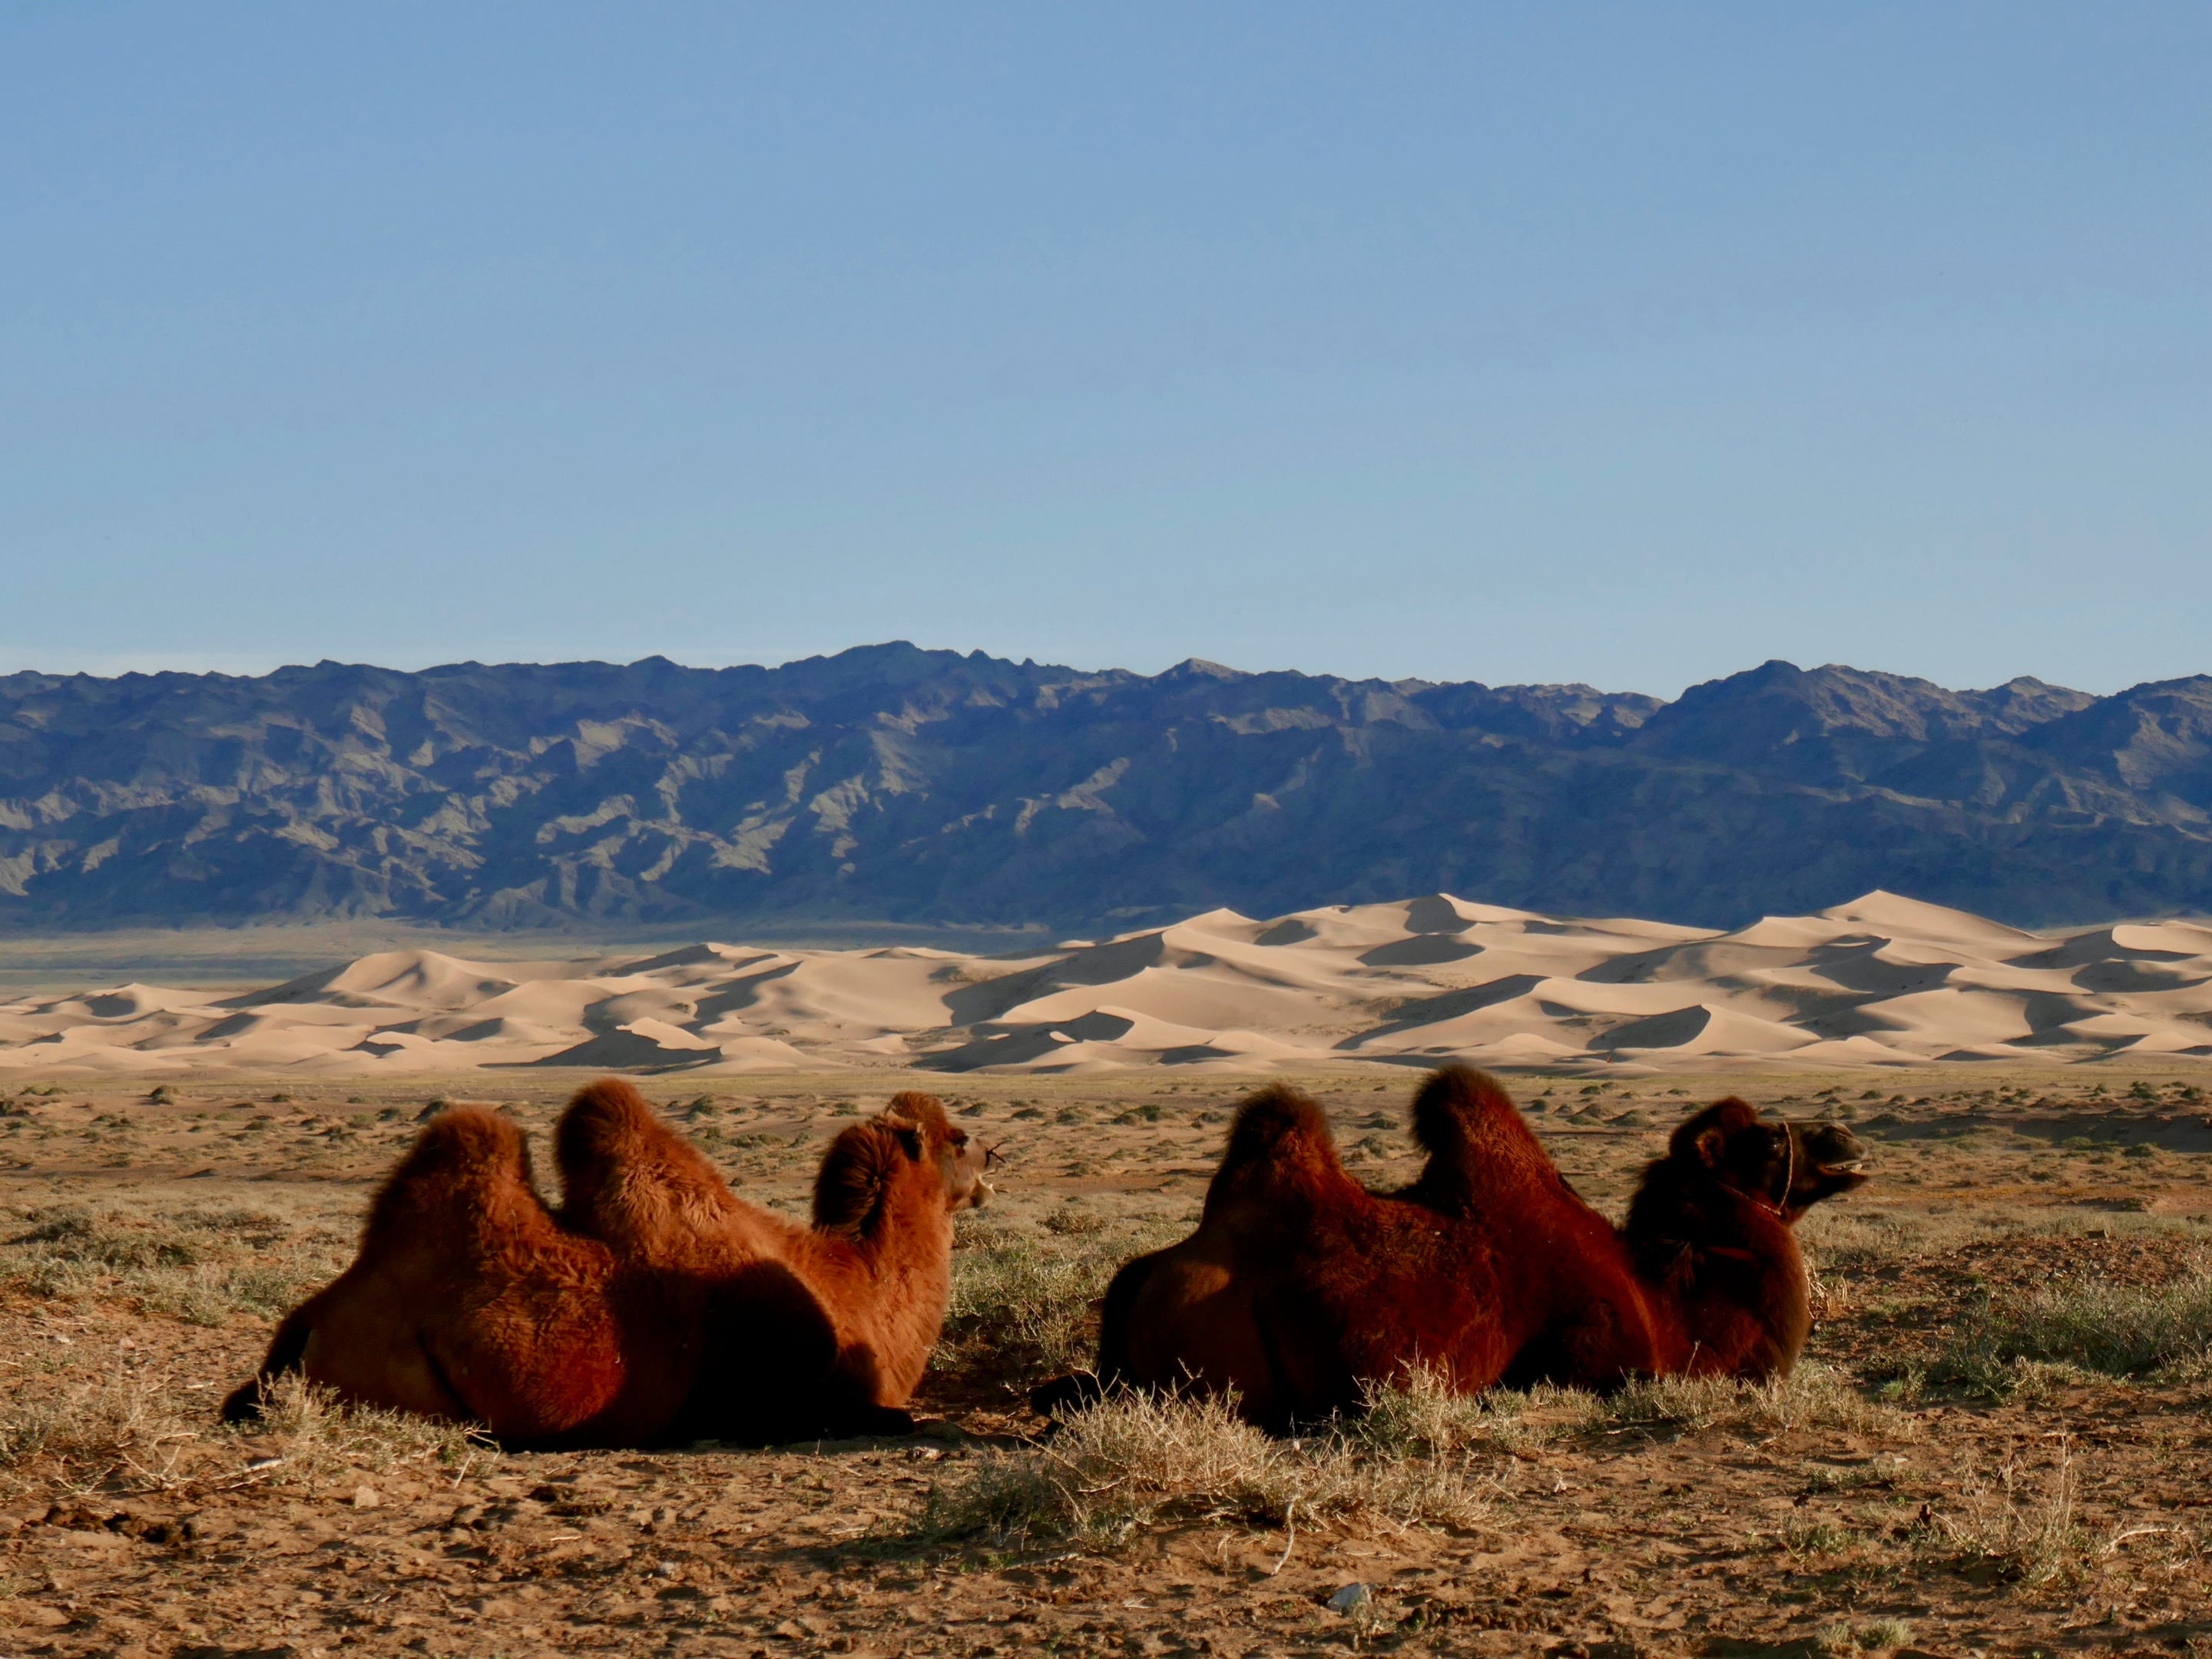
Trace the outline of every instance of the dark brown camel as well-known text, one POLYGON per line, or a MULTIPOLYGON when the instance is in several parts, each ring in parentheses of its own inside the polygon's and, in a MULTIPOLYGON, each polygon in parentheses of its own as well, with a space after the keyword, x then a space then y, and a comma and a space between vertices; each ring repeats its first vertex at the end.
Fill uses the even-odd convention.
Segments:
POLYGON ((609 1079, 578 1094, 555 1137, 567 1200, 556 1214, 538 1195, 522 1132, 495 1111, 459 1108, 434 1119, 374 1200, 356 1263, 282 1322, 258 1375, 225 1402, 226 1418, 252 1417, 270 1378, 295 1370, 346 1400, 482 1424, 502 1441, 524 1445, 646 1445, 705 1436, 755 1442, 910 1426, 902 1407, 934 1342, 948 1291, 953 1212, 983 1200, 986 1157, 928 1096, 899 1095, 876 1120, 846 1129, 831 1143, 817 1180, 811 1228, 736 1200, 707 1160, 660 1121, 630 1085, 609 1079))
POLYGON ((1431 1158, 1419 1181, 1396 1194, 1370 1194, 1342 1170, 1322 1109, 1299 1091, 1280 1085, 1261 1091, 1241 1108, 1196 1231, 1182 1243, 1127 1263, 1108 1289, 1097 1374, 1045 1385, 1033 1398, 1048 1413, 1117 1384, 1235 1395, 1249 1420, 1279 1431, 1357 1406, 1364 1382, 1394 1377, 1417 1363, 1439 1368, 1462 1392, 1548 1380, 1609 1389, 1634 1376, 1685 1370, 1754 1376, 1785 1371, 1805 1337, 1803 1270, 1787 1224, 1808 1204, 1859 1182, 1856 1141, 1833 1125, 1766 1125, 1739 1101, 1711 1107, 1676 1131, 1668 1157, 1650 1167, 1628 1231, 1619 1232, 1571 1191, 1499 1085, 1480 1073, 1456 1065, 1431 1074, 1415 1097, 1413 1129, 1431 1158))

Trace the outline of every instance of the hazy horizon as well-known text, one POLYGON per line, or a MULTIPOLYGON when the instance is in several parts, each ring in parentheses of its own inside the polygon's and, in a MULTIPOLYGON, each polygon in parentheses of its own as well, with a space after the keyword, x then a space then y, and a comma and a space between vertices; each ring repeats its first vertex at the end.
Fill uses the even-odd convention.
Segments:
MULTIPOLYGON (((430 673, 444 669, 586 666, 632 667, 659 659, 682 669, 708 672, 755 666, 774 672, 805 661, 825 660, 848 653, 905 645, 929 653, 957 649, 905 640, 868 641, 823 653, 768 662, 688 662, 658 652, 624 661, 602 657, 525 659, 453 659, 410 666, 387 662, 334 659, 279 662, 267 667, 246 670, 179 668, 161 665, 101 671, 45 668, 33 662, 0 670, 0 678, 18 672, 67 676, 83 672, 97 678, 119 678, 131 673, 219 674, 242 679, 261 679, 287 670, 307 670, 334 663, 340 666, 410 674, 430 673)), ((1152 678, 1193 661, 1250 675, 1283 673, 1400 684, 1428 679, 1415 674, 1354 675, 1309 665, 1276 663, 1257 665, 1189 657, 1148 672, 1114 663, 1039 662, 975 647, 960 655, 982 654, 995 660, 1062 669, 1085 674, 1126 672, 1152 678)), ((1723 672, 1695 684, 1729 679, 1778 662, 1805 673, 1830 670, 1916 679, 1946 691, 1966 694, 1993 690, 2021 680, 2066 690, 2093 691, 2093 688, 2068 684, 2027 670, 1978 685, 1950 685, 1892 670, 1849 663, 1800 664, 1769 658, 1723 672)), ((1667 694, 1648 691, 1640 686, 1555 680, 1481 682, 1492 689, 1547 688, 1581 684, 1607 694, 1651 696, 1671 703, 1691 686, 1667 694)), ((2160 678, 2163 680, 2194 678, 2212 672, 2201 667, 2160 678)), ((2158 680, 2137 680, 2095 695, 2106 696, 2158 680)))

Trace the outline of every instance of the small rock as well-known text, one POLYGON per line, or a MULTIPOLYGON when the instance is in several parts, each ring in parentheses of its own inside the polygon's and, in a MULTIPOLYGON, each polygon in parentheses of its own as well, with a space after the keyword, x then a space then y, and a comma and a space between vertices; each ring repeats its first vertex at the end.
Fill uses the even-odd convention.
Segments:
POLYGON ((1370 1592, 1364 1583, 1354 1582, 1343 1586, 1328 1599, 1327 1605, 1330 1609, 1340 1612, 1349 1612, 1364 1605, 1370 1598, 1370 1592))
POLYGON ((802 1639, 810 1632, 793 1620, 787 1619, 775 1626, 772 1634, 787 1639, 802 1639))
POLYGON ((352 1506, 358 1510, 372 1510, 380 1506, 382 1501, 381 1496, 373 1486, 365 1483, 356 1486, 352 1494, 350 1500, 352 1506))
POLYGON ((672 1579, 680 1576, 680 1569, 675 1562, 664 1559, 658 1563, 652 1570, 654 1576, 665 1579, 672 1579))

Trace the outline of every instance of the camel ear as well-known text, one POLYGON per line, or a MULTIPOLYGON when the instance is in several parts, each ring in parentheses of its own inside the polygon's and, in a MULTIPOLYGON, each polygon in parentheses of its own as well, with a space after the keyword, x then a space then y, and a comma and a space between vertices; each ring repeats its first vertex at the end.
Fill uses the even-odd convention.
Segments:
POLYGON ((1729 1137, 1724 1128, 1718 1122, 1705 1127, 1695 1136, 1693 1148, 1700 1160, 1709 1168, 1718 1168, 1723 1158, 1729 1137))
POLYGON ((875 1121, 878 1125, 891 1133, 908 1158, 919 1161, 922 1155, 923 1126, 921 1116, 909 1103, 912 1097, 902 1095, 895 1097, 879 1114, 875 1121))

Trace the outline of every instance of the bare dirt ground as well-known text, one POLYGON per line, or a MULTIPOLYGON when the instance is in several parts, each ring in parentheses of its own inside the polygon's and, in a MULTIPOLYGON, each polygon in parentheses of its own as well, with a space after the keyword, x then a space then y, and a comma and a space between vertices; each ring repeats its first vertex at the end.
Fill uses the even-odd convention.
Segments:
MULTIPOLYGON (((1550 1392, 1464 1407, 1398 1401, 1388 1428, 1273 1447, 1200 1421, 1104 1427, 1038 1443, 1026 1388, 1084 1358, 1092 1300, 1117 1261, 1187 1227, 1244 1080, 1216 1075, 922 1079, 1007 1157, 1000 1199, 963 1221, 953 1318, 921 1405, 934 1420, 915 1438, 746 1450, 713 1445, 591 1455, 504 1453, 452 1431, 334 1415, 296 1392, 256 1434, 226 1431, 213 1407, 255 1364, 274 1316, 344 1264, 364 1201, 439 1086, 174 1085, 167 1096, 15 1080, 0 1125, 0 1655, 703 1654, 1318 1653, 1685 1654, 2212 1652, 2212 1110, 2207 1073, 2096 1067, 1776 1079, 1510 1079, 1569 1176, 1612 1214, 1682 1112, 1723 1092, 1848 1118, 1875 1150, 1875 1182, 1806 1221, 1822 1321, 1796 1381, 1765 1393, 1653 1386, 1611 1401, 1550 1392)), ((749 1197, 799 1210, 822 1142, 915 1078, 891 1072, 854 1079, 643 1080, 749 1197)), ((1348 1071, 1312 1079, 1355 1171, 1378 1187, 1407 1178, 1409 1074, 1348 1071)), ((580 1078, 538 1072, 467 1088, 543 1130, 580 1078)))

